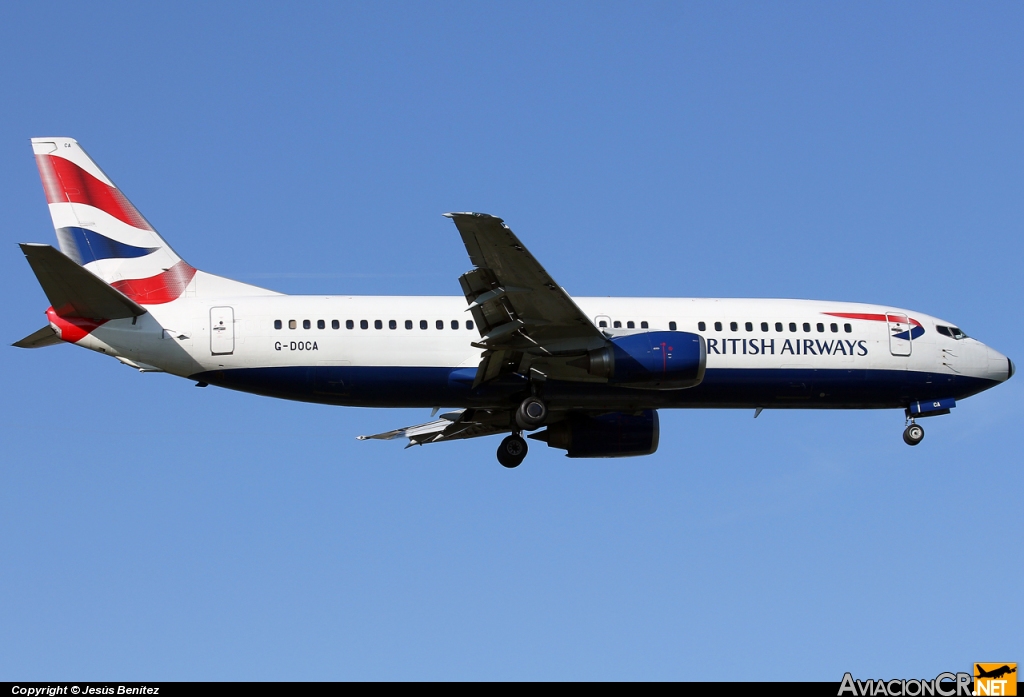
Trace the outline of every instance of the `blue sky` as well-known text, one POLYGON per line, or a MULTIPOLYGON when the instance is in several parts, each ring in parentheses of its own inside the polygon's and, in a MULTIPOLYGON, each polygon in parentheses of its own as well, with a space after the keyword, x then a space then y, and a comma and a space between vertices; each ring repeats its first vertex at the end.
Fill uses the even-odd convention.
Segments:
MULTIPOLYGON (((15 243, 55 240, 27 140, 34 135, 75 136, 185 260, 200 268, 290 293, 454 294, 469 261, 445 210, 477 210, 502 216, 562 285, 576 295, 794 297, 886 303, 944 317, 1022 364, 1024 9, 1011 3, 720 3, 96 4, 5 3, 0 11, 0 172, 6 210, 0 265, 8 344, 40 327, 47 302, 15 243)), ((413 449, 353 437, 420 422, 426 411, 344 409, 275 401, 136 372, 90 352, 65 346, 35 351, 3 349, 0 401, 0 679, 331 679, 390 678, 811 679, 929 677, 979 661, 1023 661, 1020 522, 1021 378, 959 404, 952 415, 928 420, 922 446, 902 444, 903 414, 892 412, 662 412, 661 450, 646 459, 572 461, 538 445, 517 471, 494 463, 495 438, 413 449)))

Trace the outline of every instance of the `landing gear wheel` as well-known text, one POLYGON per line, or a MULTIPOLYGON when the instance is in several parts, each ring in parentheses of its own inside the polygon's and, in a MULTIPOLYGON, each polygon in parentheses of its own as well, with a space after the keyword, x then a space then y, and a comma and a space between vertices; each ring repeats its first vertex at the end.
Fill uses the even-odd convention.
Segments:
POLYGON ((515 416, 517 425, 524 430, 534 430, 543 425, 547 417, 548 413, 547 407, 543 401, 535 397, 529 397, 520 404, 515 416))
POLYGON ((920 443, 924 437, 924 432, 923 428, 915 423, 911 423, 904 431, 903 436, 904 441, 909 445, 914 446, 920 443))
POLYGON ((503 439, 497 451, 497 458, 500 464, 507 468, 514 468, 521 464, 527 455, 528 449, 527 443, 522 437, 517 434, 513 434, 503 439))

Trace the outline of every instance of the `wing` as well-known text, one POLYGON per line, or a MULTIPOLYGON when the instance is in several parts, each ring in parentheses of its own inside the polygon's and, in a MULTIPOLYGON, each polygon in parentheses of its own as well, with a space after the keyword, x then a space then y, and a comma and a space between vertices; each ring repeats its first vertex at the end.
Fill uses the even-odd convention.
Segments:
POLYGON ((463 275, 459 280, 482 338, 476 346, 485 350, 473 387, 510 372, 532 373, 535 378, 544 379, 555 373, 562 379, 591 380, 583 370, 566 367, 567 360, 605 345, 606 338, 569 296, 553 279, 500 218, 478 213, 447 213, 458 228, 475 269, 463 275))
POLYGON ((379 434, 356 437, 360 440, 376 439, 381 440, 390 440, 402 437, 410 439, 407 447, 429 443, 486 436, 511 431, 511 412, 507 410, 465 409, 442 414, 440 419, 423 424, 397 429, 379 434))

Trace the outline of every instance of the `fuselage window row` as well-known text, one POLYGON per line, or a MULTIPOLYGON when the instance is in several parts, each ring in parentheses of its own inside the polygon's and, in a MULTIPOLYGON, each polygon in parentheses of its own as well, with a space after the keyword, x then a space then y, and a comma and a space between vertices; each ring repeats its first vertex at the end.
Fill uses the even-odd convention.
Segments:
MULTIPOLYGON (((817 322, 813 329, 811 323, 806 322, 801 324, 804 332, 809 333, 815 329, 821 333, 826 333, 826 324, 817 322)), ((780 333, 785 331, 787 326, 782 322, 774 322, 774 330, 780 333)), ((767 322, 760 322, 760 332, 767 333, 771 331, 771 324, 767 322)), ((838 323, 830 323, 827 330, 833 333, 839 333, 840 329, 838 323)), ((745 331, 752 332, 756 329, 753 322, 745 322, 743 326, 745 331)), ((740 331, 740 324, 734 321, 729 323, 729 330, 735 332, 740 331)), ((788 327, 790 332, 798 332, 800 327, 794 322, 789 322, 788 327)), ((701 320, 698 324, 698 331, 703 332, 707 331, 707 323, 701 320)), ((611 322, 613 328, 619 329, 623 328, 623 321, 616 320, 611 322)), ((636 329, 635 321, 625 321, 625 329, 636 329)), ((608 328, 608 320, 598 320, 598 327, 602 329, 608 328)), ((714 330, 719 332, 723 331, 723 322, 714 322, 714 330)), ((668 326, 670 331, 676 331, 678 326, 676 321, 669 321, 668 326)), ((852 333, 852 326, 849 322, 842 325, 845 333, 852 333)), ((649 329, 648 321, 640 321, 640 329, 649 329)))
MULTIPOLYGON (((775 331, 780 333, 786 330, 784 323, 777 321, 774 325, 775 331)), ((766 333, 770 331, 770 324, 766 322, 760 322, 760 331, 766 333)), ((839 325, 835 323, 829 323, 828 330, 833 333, 839 333, 839 325)), ((739 331, 739 322, 729 322, 729 330, 733 332, 739 331)), ((827 331, 824 323, 816 323, 815 329, 821 334, 827 331)), ((754 332, 754 323, 745 321, 744 326, 745 331, 754 332)), ((789 332, 798 332, 798 324, 791 321, 788 325, 789 332)), ((805 322, 802 326, 803 331, 807 333, 813 332, 811 323, 805 322)), ((698 331, 702 332, 707 331, 707 323, 701 320, 698 324, 698 331)), ((844 322, 842 330, 846 333, 852 333, 852 325, 844 322)), ((718 332, 723 331, 723 322, 714 322, 714 330, 718 332)))
MULTIPOLYGON (((802 328, 803 332, 810 333, 815 330, 820 333, 826 333, 826 324, 818 322, 812 327, 812 323, 804 322, 801 327, 795 322, 788 322, 788 330, 795 333, 802 328)), ((967 338, 959 328, 938 327, 939 332, 952 338, 967 338)), ((783 322, 774 322, 774 332, 784 332, 787 328, 783 322)), ((767 333, 772 329, 769 322, 760 322, 760 332, 767 333)), ((830 323, 827 330, 834 334, 840 332, 838 323, 830 323)), ((744 322, 743 329, 748 332, 754 332, 754 322, 744 322)), ((729 331, 739 332, 739 323, 734 321, 729 323, 729 331)), ((703 332, 707 331, 707 323, 700 320, 697 324, 698 331, 703 332)), ((435 320, 435 328, 442 331, 445 327, 445 320, 435 320)), ((404 320, 405 330, 412 330, 415 325, 413 320, 404 320)), ((636 329, 636 321, 630 320, 625 322, 625 329, 636 329)), ((394 330, 398 328, 398 320, 388 320, 388 328, 394 330)), ((429 329, 429 321, 419 320, 419 329, 424 330, 429 329)), ((460 320, 450 320, 451 330, 459 330, 460 320)), ((714 324, 714 331, 723 332, 723 323, 717 320, 714 324)), ((474 321, 468 319, 464 324, 466 330, 474 330, 474 321)), ((274 320, 274 330, 281 330, 284 324, 282 320, 274 320)), ((326 321, 321 319, 316 321, 317 329, 326 329, 326 321)), ((302 320, 302 329, 311 329, 312 325, 311 320, 302 320)), ((298 329, 297 320, 288 320, 288 329, 298 329)), ((369 320, 359 320, 360 329, 369 329, 369 320)), ((852 326, 849 322, 842 325, 844 333, 852 333, 852 326)), ((342 326, 339 320, 331 320, 331 328, 337 330, 342 326)), ((345 322, 346 329, 354 329, 356 323, 350 319, 345 322)), ((383 320, 374 320, 374 329, 383 329, 383 320)), ((678 326, 676 321, 669 321, 669 331, 676 331, 678 326)), ((623 328, 623 321, 617 320, 612 323, 614 328, 623 328)), ((649 321, 640 321, 640 329, 649 329, 649 321)), ((599 320, 598 327, 607 328, 607 320, 599 320)))
MULTIPOLYGON (((395 331, 398 327, 398 321, 393 319, 388 321, 388 328, 395 331)), ((452 330, 458 330, 460 326, 460 320, 451 320, 449 325, 452 330)), ((415 327, 413 320, 404 320, 404 326, 406 330, 411 330, 415 327)), ((312 329, 311 319, 302 320, 302 329, 312 329)), ((273 322, 274 329, 280 331, 283 327, 283 321, 278 319, 273 322)), ((288 328, 293 330, 298 328, 298 320, 288 320, 288 328)), ((473 320, 467 320, 464 324, 466 330, 473 330, 475 326, 473 320)), ((331 329, 338 330, 341 326, 340 320, 331 320, 331 329)), ((326 321, 321 319, 316 321, 317 329, 326 329, 326 321)), ((369 329, 369 321, 364 319, 359 321, 360 329, 369 329)), ((350 319, 345 322, 346 329, 354 329, 356 321, 350 319)), ((419 320, 419 328, 425 330, 430 326, 427 320, 419 320)), ((436 320, 435 327, 440 330, 445 328, 445 320, 436 320)), ((373 322, 375 329, 383 329, 383 321, 378 319, 373 322)), ((646 327, 647 323, 645 321, 642 326, 646 327)))

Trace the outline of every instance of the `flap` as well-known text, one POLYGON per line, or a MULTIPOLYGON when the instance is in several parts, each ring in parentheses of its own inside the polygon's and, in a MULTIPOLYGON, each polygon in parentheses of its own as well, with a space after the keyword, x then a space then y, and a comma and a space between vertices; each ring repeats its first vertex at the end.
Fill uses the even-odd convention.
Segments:
POLYGON ((457 226, 476 271, 468 273, 460 280, 474 316, 483 320, 481 331, 485 343, 499 344, 503 347, 533 348, 539 345, 553 351, 568 348, 588 349, 603 346, 606 339, 570 297, 553 279, 500 218, 481 213, 447 213, 457 226), (521 322, 522 326, 502 327, 517 320, 521 322), (501 335, 512 333, 519 335, 514 337, 501 335), (555 346, 565 343, 566 347, 555 346))
POLYGON ((535 358, 578 356, 605 345, 607 339, 560 286, 553 279, 500 218, 481 213, 447 213, 458 228, 475 269, 463 275, 459 280, 482 339, 475 346, 486 350, 473 387, 511 372, 528 371, 535 358))
POLYGON ((423 424, 398 429, 374 435, 358 436, 358 440, 389 440, 404 437, 410 439, 407 447, 429 443, 486 436, 511 431, 511 413, 507 410, 473 409, 465 409, 442 414, 440 419, 423 424))

